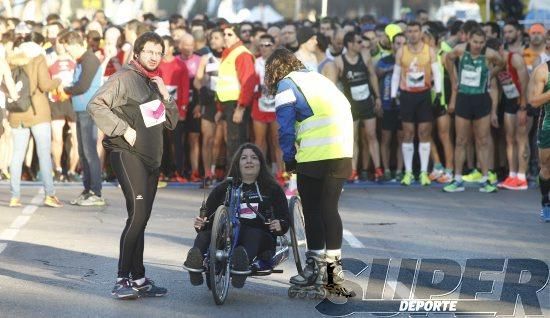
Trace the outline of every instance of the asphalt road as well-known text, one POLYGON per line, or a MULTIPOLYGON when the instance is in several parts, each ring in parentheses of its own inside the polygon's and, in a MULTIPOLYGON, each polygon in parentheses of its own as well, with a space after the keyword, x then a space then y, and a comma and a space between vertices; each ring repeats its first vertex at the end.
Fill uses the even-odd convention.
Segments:
MULTIPOLYGON (((105 185, 104 196, 109 204, 104 207, 75 207, 67 203, 81 192, 79 185, 58 185, 57 194, 66 204, 62 209, 52 209, 41 205, 40 187, 36 184, 23 185, 23 208, 8 208, 9 184, 0 182, 0 317, 287 317, 320 317, 322 312, 342 315, 357 311, 372 311, 383 305, 393 306, 395 302, 369 302, 356 298, 346 307, 334 307, 326 301, 319 307, 320 300, 289 299, 287 295, 288 279, 297 272, 291 259, 280 266, 284 273, 249 279, 243 289, 230 288, 228 298, 224 306, 216 306, 206 286, 193 287, 181 266, 195 236, 191 221, 198 212, 202 198, 201 190, 188 187, 170 187, 159 190, 145 238, 145 256, 147 275, 159 285, 167 287, 170 293, 163 298, 120 301, 112 298, 110 292, 116 277, 120 235, 126 218, 125 204, 120 189, 111 185, 105 185)), ((346 268, 360 275, 347 274, 347 278, 357 285, 364 299, 406 299, 413 295, 417 299, 429 299, 431 295, 448 294, 434 299, 457 299, 474 298, 475 292, 485 290, 478 280, 495 280, 487 285, 492 293, 477 294, 477 300, 487 300, 487 306, 478 301, 464 302, 457 306, 463 308, 497 309, 499 313, 519 317, 535 313, 550 318, 550 292, 547 284, 550 259, 550 223, 541 223, 538 218, 539 198, 538 190, 533 189, 523 192, 501 191, 495 194, 481 194, 474 186, 463 193, 445 194, 438 188, 351 185, 347 187, 341 197, 340 208, 345 230, 343 256, 357 261, 345 263, 346 268), (518 297, 528 304, 514 306, 514 287, 536 288, 536 295, 518 297), (532 269, 529 273, 520 274, 523 269, 532 269)), ((431 317, 447 317, 453 314, 430 314, 431 317)), ((353 317, 372 316, 364 313, 355 313, 353 317)))

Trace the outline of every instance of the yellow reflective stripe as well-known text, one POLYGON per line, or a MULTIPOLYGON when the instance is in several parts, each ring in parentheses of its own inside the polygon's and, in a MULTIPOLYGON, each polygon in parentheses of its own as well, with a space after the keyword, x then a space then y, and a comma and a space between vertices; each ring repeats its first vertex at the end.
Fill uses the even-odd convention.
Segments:
POLYGON ((333 116, 316 119, 315 118, 313 119, 307 120, 300 125, 297 132, 298 133, 304 132, 305 130, 309 130, 314 128, 318 128, 329 125, 336 124, 343 120, 342 116, 337 115, 339 116, 333 116))
POLYGON ((315 147, 328 145, 333 144, 339 144, 344 142, 344 140, 343 136, 333 136, 335 137, 330 137, 312 138, 302 139, 300 143, 300 147, 305 147, 303 148, 311 147, 315 147))

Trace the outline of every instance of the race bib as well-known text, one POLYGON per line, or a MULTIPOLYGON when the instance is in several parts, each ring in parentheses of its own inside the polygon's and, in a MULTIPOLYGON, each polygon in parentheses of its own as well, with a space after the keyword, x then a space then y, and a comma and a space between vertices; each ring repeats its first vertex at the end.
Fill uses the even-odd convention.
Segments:
MULTIPOLYGON (((247 219, 254 219, 258 216, 255 215, 257 214, 249 208, 246 203, 241 203, 239 215, 240 218, 247 219)), ((251 206, 257 211, 258 211, 259 204, 257 203, 250 203, 251 206)))
POLYGON ((461 73, 461 75, 460 84, 463 85, 471 87, 479 87, 481 82, 481 67, 480 67, 473 70, 469 70, 463 69, 461 73))
POLYGON ((513 83, 508 83, 510 84, 503 85, 502 88, 505 95, 507 99, 512 99, 517 98, 521 95, 520 94, 515 84, 513 83))
POLYGON ((272 113, 275 112, 275 99, 272 97, 270 97, 262 95, 259 99, 259 110, 263 112, 268 112, 272 113))
POLYGON ((369 86, 368 84, 362 84, 364 85, 352 86, 350 87, 352 99, 355 101, 362 101, 368 99, 370 95, 370 91, 369 86))
POLYGON ((205 72, 208 73, 217 72, 219 69, 219 64, 217 63, 207 63, 205 67, 205 72))
POLYGON ((144 123, 147 128, 163 123, 166 119, 166 113, 164 104, 159 100, 158 99, 139 105, 140 109, 144 122, 144 123))
POLYGON ((409 71, 411 72, 407 72, 406 81, 407 87, 410 88, 424 88, 425 86, 425 73, 420 71, 413 72, 409 71))

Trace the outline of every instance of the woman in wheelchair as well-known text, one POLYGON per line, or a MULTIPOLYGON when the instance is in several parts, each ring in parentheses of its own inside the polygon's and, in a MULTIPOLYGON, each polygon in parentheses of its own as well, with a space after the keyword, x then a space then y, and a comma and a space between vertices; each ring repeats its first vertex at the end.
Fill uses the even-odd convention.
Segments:
MULTIPOLYGON (((241 204, 239 218, 241 224, 238 243, 233 252, 231 263, 236 271, 247 271, 251 268, 251 264, 258 260, 270 261, 274 253, 276 245, 276 237, 284 235, 289 227, 289 215, 287 199, 282 189, 268 171, 265 159, 260 149, 255 144, 247 143, 240 147, 233 158, 229 172, 227 177, 232 177, 235 184, 241 186, 244 200, 241 204), (263 218, 257 215, 250 207, 254 208, 263 218)), ((224 181, 216 186, 209 195, 206 202, 207 218, 195 217, 194 226, 198 233, 193 246, 189 251, 184 266, 190 269, 195 269, 199 270, 204 268, 203 261, 209 247, 211 236, 211 225, 216 209, 224 203, 228 181, 224 181)), ((201 272, 189 271, 191 284, 196 286, 203 284, 203 277, 201 272)), ((232 285, 237 288, 243 287, 247 275, 232 275, 232 285)))

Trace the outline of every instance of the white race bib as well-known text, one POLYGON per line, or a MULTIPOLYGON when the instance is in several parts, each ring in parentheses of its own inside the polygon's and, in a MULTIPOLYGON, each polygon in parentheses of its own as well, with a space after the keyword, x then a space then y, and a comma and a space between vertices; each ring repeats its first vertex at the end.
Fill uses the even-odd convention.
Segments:
MULTIPOLYGON (((257 217, 255 213, 248 207, 246 203, 241 203, 239 215, 240 218, 247 219, 254 219, 257 217)), ((250 203, 251 206, 257 211, 258 211, 258 208, 259 204, 257 203, 250 203)))
POLYGON ((139 105, 140 109, 144 122, 144 123, 147 128, 163 123, 166 119, 166 113, 164 104, 159 100, 158 99, 139 105))
POLYGON ((416 72, 409 71, 407 74, 406 79, 406 83, 408 88, 424 88, 425 86, 425 73, 421 71, 414 71, 416 72))
POLYGON ((505 95, 507 99, 512 99, 517 98, 521 95, 520 94, 515 84, 513 83, 508 83, 510 84, 503 85, 502 88, 505 95))
POLYGON ((262 95, 259 99, 259 110, 263 112, 268 112, 272 113, 275 112, 275 99, 272 97, 270 97, 262 95))
POLYGON ((370 94, 369 84, 362 84, 364 85, 352 86, 350 87, 351 95, 353 100, 356 101, 363 101, 369 98, 370 94))
POLYGON ((479 67, 474 70, 469 70, 463 69, 461 73, 461 75, 460 84, 463 85, 471 87, 479 87, 481 82, 481 67, 479 67))
POLYGON ((218 76, 211 76, 210 79, 210 90, 215 91, 216 89, 218 80, 218 76))

